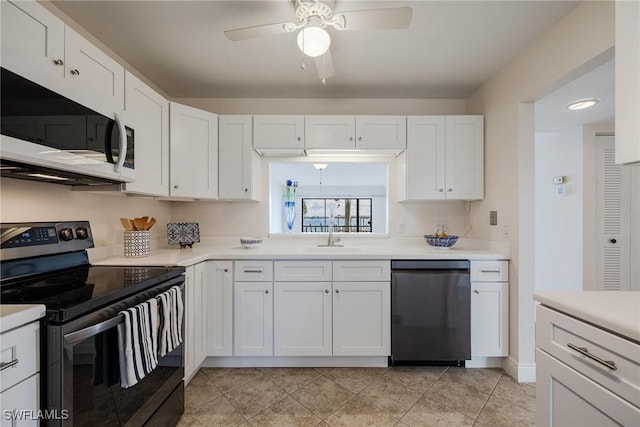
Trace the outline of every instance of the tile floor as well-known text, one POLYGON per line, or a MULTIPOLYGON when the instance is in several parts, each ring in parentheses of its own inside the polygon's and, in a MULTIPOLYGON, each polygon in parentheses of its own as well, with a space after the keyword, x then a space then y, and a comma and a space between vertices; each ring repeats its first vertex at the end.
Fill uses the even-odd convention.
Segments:
POLYGON ((474 369, 435 367, 393 367, 381 368, 202 368, 186 388, 185 412, 178 426, 326 426, 472 426, 477 427, 534 426, 535 410, 535 386, 530 384, 519 384, 499 369, 474 369))

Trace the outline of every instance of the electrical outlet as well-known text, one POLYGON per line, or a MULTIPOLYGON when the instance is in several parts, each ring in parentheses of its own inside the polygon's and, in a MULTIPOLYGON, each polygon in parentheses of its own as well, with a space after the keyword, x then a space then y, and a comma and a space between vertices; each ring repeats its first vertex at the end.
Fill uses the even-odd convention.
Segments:
POLYGON ((497 225, 497 211, 490 211, 490 225, 495 226, 497 225))
POLYGON ((510 236, 510 228, 508 224, 504 224, 503 227, 503 237, 505 238, 509 238, 510 236))
POLYGON ((398 233, 399 235, 403 235, 406 234, 406 224, 404 221, 400 221, 398 224, 398 233))

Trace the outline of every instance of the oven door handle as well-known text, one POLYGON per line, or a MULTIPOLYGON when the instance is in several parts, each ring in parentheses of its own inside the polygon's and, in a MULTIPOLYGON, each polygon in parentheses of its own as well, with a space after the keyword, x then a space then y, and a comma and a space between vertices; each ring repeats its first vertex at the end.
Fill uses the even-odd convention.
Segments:
POLYGON ((94 336, 111 328, 119 324, 124 322, 124 317, 121 313, 115 317, 102 322, 65 335, 64 336, 64 340, 65 344, 75 344, 84 340, 92 336, 94 336))

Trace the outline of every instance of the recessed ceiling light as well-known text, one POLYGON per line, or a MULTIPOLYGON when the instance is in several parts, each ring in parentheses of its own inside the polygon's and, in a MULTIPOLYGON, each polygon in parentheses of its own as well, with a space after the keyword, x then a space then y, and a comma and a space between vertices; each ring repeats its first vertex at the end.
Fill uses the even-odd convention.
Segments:
POLYGON ((588 108, 593 106, 600 102, 600 98, 584 98, 586 99, 581 99, 570 102, 567 106, 567 109, 572 110, 579 110, 588 108))

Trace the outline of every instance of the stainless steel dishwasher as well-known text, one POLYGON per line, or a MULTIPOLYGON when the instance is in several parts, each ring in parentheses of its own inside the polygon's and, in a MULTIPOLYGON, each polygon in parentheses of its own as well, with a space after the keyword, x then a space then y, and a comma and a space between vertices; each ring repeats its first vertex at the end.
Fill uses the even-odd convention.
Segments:
POLYGON ((392 322, 391 327, 391 364, 411 364, 464 366, 464 361, 471 358, 470 343, 470 283, 469 260, 392 260, 391 305, 392 322))

